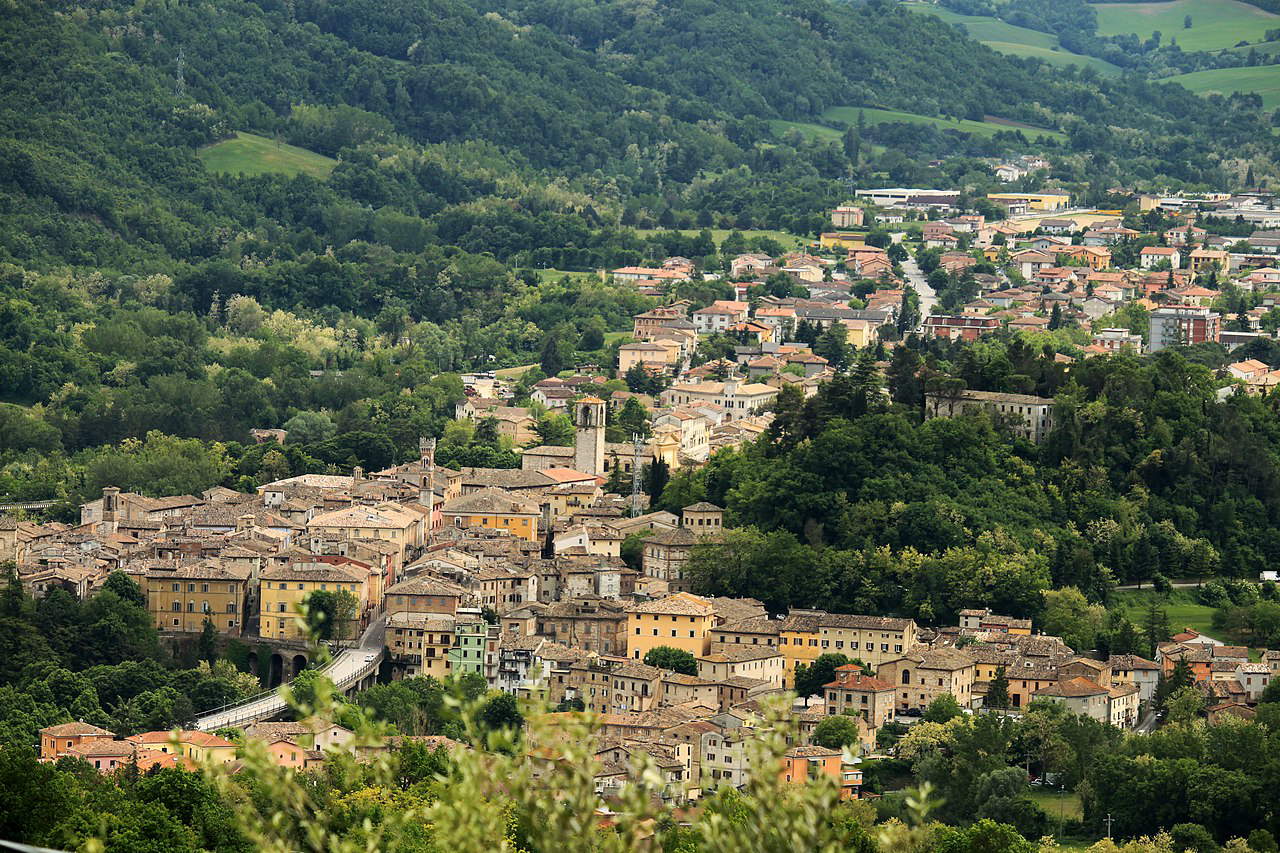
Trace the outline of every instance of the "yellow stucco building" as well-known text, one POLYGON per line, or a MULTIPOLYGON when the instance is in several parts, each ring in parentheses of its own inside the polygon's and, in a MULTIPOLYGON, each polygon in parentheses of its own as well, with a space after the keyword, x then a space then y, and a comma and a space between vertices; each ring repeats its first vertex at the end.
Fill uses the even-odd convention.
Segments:
POLYGON ((261 574, 260 598, 261 602, 259 635, 264 638, 295 640, 305 638, 304 625, 299 606, 315 591, 335 592, 344 591, 354 596, 358 602, 356 616, 357 624, 347 628, 347 638, 353 637, 358 629, 358 620, 369 602, 367 576, 353 568, 317 562, 313 563, 293 563, 264 569, 261 574))
POLYGON ((511 535, 533 541, 538 541, 540 510, 538 505, 515 498, 505 491, 495 488, 486 488, 446 503, 442 511, 444 523, 459 528, 478 527, 505 531, 511 535))
POLYGON ((825 232, 820 235, 819 244, 824 248, 831 249, 842 248, 847 249, 864 247, 866 234, 847 232, 825 232))
POLYGON ((155 626, 159 631, 197 633, 202 632, 207 618, 220 633, 230 636, 241 636, 248 586, 249 570, 225 565, 215 560, 186 565, 154 567, 148 570, 144 582, 149 611, 155 626))
POLYGON ((715 621, 715 608, 710 601, 689 593, 681 592, 657 600, 639 603, 627 608, 627 646, 630 657, 640 661, 653 648, 667 646, 690 652, 696 657, 705 656, 710 648, 711 634, 715 621))
POLYGON ((185 757, 196 765, 208 762, 225 764, 236 760, 237 744, 207 732, 192 730, 178 730, 176 731, 153 731, 127 737, 125 740, 136 745, 142 749, 185 757))

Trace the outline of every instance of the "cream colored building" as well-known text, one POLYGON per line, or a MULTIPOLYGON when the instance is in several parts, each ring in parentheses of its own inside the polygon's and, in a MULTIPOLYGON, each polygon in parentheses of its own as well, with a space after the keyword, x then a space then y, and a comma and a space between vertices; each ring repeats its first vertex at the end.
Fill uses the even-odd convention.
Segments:
MULTIPOLYGON (((1101 686, 1083 677, 1076 677, 1055 684, 1037 691, 1034 695, 1034 700, 1054 702, 1063 705, 1072 713, 1090 717, 1100 722, 1107 723, 1111 722, 1110 698, 1109 689, 1101 686)), ((1136 702, 1137 690, 1132 693, 1136 702)))
POLYGON ((661 405, 672 406, 711 404, 722 407, 725 411, 727 420, 736 420, 765 410, 777 398, 778 388, 760 383, 745 383, 733 380, 722 382, 713 381, 676 384, 663 391, 660 396, 661 405))
POLYGON ((1140 692, 1138 686, 1131 684, 1122 684, 1107 688, 1109 719, 1110 724, 1118 728, 1128 729, 1137 726, 1140 703, 1140 692))
POLYGON ((698 657, 698 677, 714 682, 718 682, 733 678, 749 678, 767 682, 779 689, 783 687, 784 669, 784 660, 775 647, 765 646, 740 646, 722 645, 712 649, 708 654, 698 657))
POLYGON ((785 686, 793 686, 795 667, 801 663, 809 664, 822 654, 841 653, 875 667, 883 662, 899 658, 917 644, 917 630, 914 620, 849 614, 835 614, 822 611, 793 610, 779 625, 778 643, 785 660, 785 686))
POLYGON ((931 649, 921 647, 898 658, 879 665, 876 670, 877 678, 893 685, 898 692, 898 709, 925 708, 942 694, 951 694, 962 707, 972 707, 976 668, 972 657, 957 649, 931 649))
POLYGON ((640 366, 650 370, 668 373, 681 362, 681 347, 677 341, 663 340, 625 344, 619 347, 618 354, 619 361, 618 368, 619 373, 624 375, 636 366, 640 366))
POLYGON ((448 654, 453 647, 456 618, 450 613, 400 611, 388 614, 385 643, 397 677, 429 676, 442 678, 450 673, 448 654))
POLYGON ((400 564, 409 561, 419 553, 427 542, 429 527, 426 511, 416 512, 402 505, 393 503, 382 503, 375 506, 356 505, 316 515, 306 524, 309 535, 342 540, 379 540, 392 543, 400 550, 400 564))

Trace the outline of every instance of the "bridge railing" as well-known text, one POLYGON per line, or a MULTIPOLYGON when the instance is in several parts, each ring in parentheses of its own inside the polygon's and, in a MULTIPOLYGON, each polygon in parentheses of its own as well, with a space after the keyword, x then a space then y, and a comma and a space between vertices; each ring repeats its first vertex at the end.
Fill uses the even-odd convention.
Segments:
MULTIPOLYGON (((197 716, 196 727, 202 729, 208 719, 242 708, 246 709, 246 713, 239 715, 233 715, 222 721, 220 727, 235 726, 277 713, 287 707, 280 690, 282 686, 264 691, 251 697, 202 712, 197 716), (249 708, 262 703, 267 703, 265 707, 250 711, 249 708)), ((382 649, 371 652, 361 649, 345 650, 318 670, 323 675, 340 663, 343 655, 348 651, 358 654, 370 654, 373 660, 362 660, 352 673, 334 682, 338 689, 345 690, 377 669, 383 657, 382 649)))

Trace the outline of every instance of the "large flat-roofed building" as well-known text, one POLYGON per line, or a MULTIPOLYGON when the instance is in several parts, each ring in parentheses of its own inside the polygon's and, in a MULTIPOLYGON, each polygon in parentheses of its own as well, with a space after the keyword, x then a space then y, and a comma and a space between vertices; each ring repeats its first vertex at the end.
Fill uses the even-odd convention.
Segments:
POLYGON ((952 417, 985 410, 994 417, 1002 417, 1014 432, 1031 441, 1039 444, 1053 427, 1052 405, 1054 400, 1030 395, 965 390, 953 393, 927 393, 925 399, 925 418, 952 417))
POLYGON ((737 420, 762 411, 777 397, 778 388, 760 383, 745 383, 732 380, 724 382, 700 382, 676 384, 664 390, 660 396, 663 406, 695 406, 708 403, 722 407, 726 412, 726 420, 737 420))
POLYGON ((1221 316, 1206 307, 1194 306, 1169 306, 1151 311, 1149 322, 1148 351, 1156 352, 1169 347, 1218 341, 1221 327, 1221 316))
POLYGON ((926 318, 923 325, 925 336, 930 337, 970 341, 976 340, 984 334, 988 334, 999 330, 1001 326, 1000 319, 993 316, 973 314, 951 315, 943 315, 933 314, 926 318))
POLYGON ((956 190, 939 190, 915 188, 883 188, 879 189, 860 189, 855 192, 856 197, 869 201, 877 206, 889 208, 923 208, 934 207, 942 209, 950 209, 958 203, 960 192, 956 190))
POLYGON ((1065 192, 1059 193, 989 193, 987 198, 998 203, 1005 203, 1024 204, 1028 210, 1033 212, 1062 210, 1070 206, 1070 194, 1065 192))

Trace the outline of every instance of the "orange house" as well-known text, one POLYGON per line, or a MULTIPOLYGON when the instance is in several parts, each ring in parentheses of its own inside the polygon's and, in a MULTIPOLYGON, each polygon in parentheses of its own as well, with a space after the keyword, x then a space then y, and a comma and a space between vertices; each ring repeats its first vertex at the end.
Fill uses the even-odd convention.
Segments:
POLYGON ((785 753, 782 760, 781 781, 787 784, 803 784, 824 777, 834 780, 840 788, 840 799, 857 799, 862 782, 862 772, 850 766, 846 769, 843 763, 842 752, 814 745, 792 747, 785 753))
POLYGON ((322 751, 304 747, 288 739, 279 739, 268 744, 267 750, 276 766, 304 770, 320 768, 323 764, 324 756, 322 751))
POLYGON ((40 730, 40 757, 42 761, 53 761, 65 755, 72 754, 73 749, 92 742, 114 740, 115 736, 112 732, 93 725, 81 722, 71 722, 47 727, 40 730))

